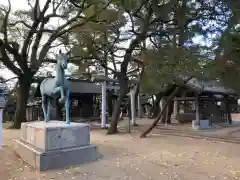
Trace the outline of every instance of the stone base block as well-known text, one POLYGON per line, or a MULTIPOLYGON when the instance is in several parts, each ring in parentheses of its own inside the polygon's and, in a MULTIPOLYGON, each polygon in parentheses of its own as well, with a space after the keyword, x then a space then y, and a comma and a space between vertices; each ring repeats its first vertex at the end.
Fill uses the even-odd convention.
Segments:
POLYGON ((71 124, 66 124, 65 122, 61 121, 56 121, 52 120, 46 123, 42 121, 31 122, 23 123, 21 125, 21 135, 20 139, 25 142, 26 142, 35 147, 44 151, 49 151, 68 148, 74 148, 74 147, 90 145, 90 127, 88 124, 80 123, 76 123, 72 122, 71 124))
POLYGON ((16 140, 15 144, 14 142, 14 147, 17 155, 18 155, 27 163, 40 171, 43 171, 51 169, 66 167, 68 166, 81 164, 92 161, 96 160, 98 155, 97 154, 97 149, 95 145, 89 145, 71 148, 62 149, 58 150, 54 150, 45 152, 32 146, 29 144, 21 140, 16 140))
POLYGON ((196 124, 196 120, 193 120, 192 123, 192 128, 195 129, 206 129, 210 128, 209 124, 209 120, 205 119, 204 120, 200 120, 200 122, 199 120, 200 126, 197 126, 196 124))

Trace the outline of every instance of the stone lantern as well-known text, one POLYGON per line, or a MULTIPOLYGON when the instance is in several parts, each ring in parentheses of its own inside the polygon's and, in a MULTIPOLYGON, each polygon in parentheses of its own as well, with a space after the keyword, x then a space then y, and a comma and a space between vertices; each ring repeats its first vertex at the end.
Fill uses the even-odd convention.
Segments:
POLYGON ((2 130, 3 126, 2 128, 3 116, 3 110, 7 102, 7 89, 6 85, 2 84, 0 84, 0 150, 2 147, 2 130))

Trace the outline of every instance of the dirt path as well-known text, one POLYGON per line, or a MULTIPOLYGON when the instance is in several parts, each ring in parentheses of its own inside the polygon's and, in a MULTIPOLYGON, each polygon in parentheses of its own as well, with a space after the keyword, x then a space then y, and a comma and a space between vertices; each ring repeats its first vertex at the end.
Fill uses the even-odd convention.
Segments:
POLYGON ((237 179, 240 172, 239 161, 240 163, 240 145, 218 142, 213 142, 205 140, 158 135, 152 136, 146 139, 139 139, 139 133, 135 132, 130 135, 107 136, 101 131, 91 131, 92 142, 98 146, 99 150, 102 155, 101 159, 91 163, 75 167, 71 167, 67 169, 50 171, 43 173, 39 173, 18 159, 13 152, 11 145, 12 139, 19 137, 19 131, 4 130, 5 149, 1 151, 0 172, 0 180, 54 180, 69 180, 74 179, 81 180, 85 179, 92 180, 111 180, 115 179, 122 180, 171 180, 192 180, 196 179, 203 180, 213 179, 220 180, 230 180, 237 179))

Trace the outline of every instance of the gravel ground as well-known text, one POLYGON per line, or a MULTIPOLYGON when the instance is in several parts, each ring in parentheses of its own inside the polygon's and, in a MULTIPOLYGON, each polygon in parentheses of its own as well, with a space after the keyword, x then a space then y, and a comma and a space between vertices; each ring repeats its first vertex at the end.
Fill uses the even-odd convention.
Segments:
POLYGON ((87 164, 60 170, 54 170, 42 173, 37 172, 26 164, 14 154, 12 146, 12 140, 19 137, 20 132, 16 130, 4 130, 3 134, 4 138, 4 149, 0 151, 0 180, 69 180, 73 179, 80 180, 86 179, 91 180, 151 180, 192 180, 196 179, 203 180, 213 179, 218 180, 226 180, 240 179, 240 169, 239 165, 240 159, 240 145, 221 142, 216 142, 200 139, 196 139, 170 136, 160 135, 152 135, 145 139, 139 139, 140 132, 133 132, 131 135, 127 134, 122 134, 110 136, 106 136, 104 131, 94 130, 91 133, 92 143, 97 145, 101 156, 97 161, 87 164))

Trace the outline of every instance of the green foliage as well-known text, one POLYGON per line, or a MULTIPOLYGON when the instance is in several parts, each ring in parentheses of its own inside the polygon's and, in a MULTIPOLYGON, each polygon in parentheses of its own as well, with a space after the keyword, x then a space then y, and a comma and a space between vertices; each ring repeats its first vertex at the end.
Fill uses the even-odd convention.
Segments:
POLYGON ((224 29, 224 30, 219 37, 213 44, 210 48, 212 48, 211 50, 214 54, 215 60, 207 64, 206 69, 207 73, 211 76, 221 81, 225 85, 231 88, 240 94, 240 87, 238 81, 240 77, 240 63, 239 59, 240 55, 240 28, 239 24, 240 20, 240 1, 232 0, 234 1, 225 0, 224 2, 230 11, 230 16, 224 29))
MULTIPOLYGON (((238 49, 233 50, 233 47, 239 47, 238 38, 239 34, 235 34, 234 37, 226 36, 223 45, 219 45, 219 41, 211 37, 212 34, 221 34, 230 21, 233 16, 236 23, 239 16, 237 1, 218 0, 208 1, 174 0, 167 1, 159 0, 148 1, 140 0, 131 0, 127 1, 114 0, 107 10, 99 14, 92 21, 87 23, 83 26, 72 31, 74 37, 75 43, 72 49, 72 55, 77 58, 73 62, 79 66, 79 72, 85 72, 91 66, 95 66, 101 62, 107 60, 116 63, 118 59, 113 54, 120 50, 119 43, 124 42, 123 38, 115 38, 125 33, 125 40, 130 40, 134 37, 136 37, 145 29, 147 30, 145 36, 137 45, 133 54, 143 60, 145 69, 142 84, 142 88, 144 92, 155 93, 162 90, 166 84, 172 83, 174 79, 174 73, 188 73, 215 79, 213 78, 225 80, 228 75, 230 77, 235 76, 239 73, 236 67, 238 64, 238 49), (231 64, 234 60, 230 70, 230 63, 228 62, 228 68, 229 74, 226 70, 226 62, 218 61, 210 61, 215 55, 216 46, 221 46, 220 52, 231 58, 231 64), (208 40, 213 43, 211 47, 202 46, 194 44, 193 38, 197 36, 203 36, 204 40, 208 40), (152 12, 151 17, 145 22, 148 11, 151 7, 152 12), (129 25, 128 32, 123 28, 127 23, 132 25, 129 25), (142 44, 145 40, 147 45, 143 48, 142 44)), ((86 17, 94 13, 102 5, 94 5, 84 12, 86 17)), ((131 62, 128 66, 132 66, 131 62)))
MULTIPOLYGON (((193 74, 197 76, 206 75, 204 72, 207 56, 206 50, 205 48, 193 43, 193 38, 200 33, 205 36, 209 33, 217 32, 220 26, 218 23, 216 26, 208 24, 210 18, 217 22, 220 16, 217 9, 214 8, 220 6, 221 2, 214 1, 214 3, 208 2, 183 0, 181 1, 170 1, 155 8, 156 12, 156 16, 160 16, 161 20, 155 23, 155 28, 157 32, 153 30, 149 32, 151 45, 143 52, 141 57, 146 65, 142 85, 144 91, 149 92, 156 93, 162 90, 162 88, 169 84, 173 83, 175 78, 174 73, 186 73, 193 74), (158 14, 160 8, 165 9, 158 14)), ((226 12, 225 5, 222 4, 223 12, 226 12)), ((222 22, 222 27, 224 23, 222 22)))
MULTIPOLYGON (((120 35, 120 29, 126 24, 126 20, 123 14, 123 12, 115 8, 109 7, 105 11, 101 12, 90 22, 90 21, 83 26, 72 31, 72 36, 74 37, 75 41, 74 45, 71 50, 72 57, 74 57, 72 61, 74 64, 78 65, 79 69, 79 73, 83 73, 91 66, 95 66, 106 59, 106 54, 109 60, 112 58, 110 53, 114 53, 116 44, 123 41, 118 38, 120 35)), ((98 7, 97 5, 92 7, 84 13, 86 17, 90 16, 98 7)))
POLYGON ((224 38, 223 43, 221 43, 222 47, 221 46, 222 51, 221 55, 217 57, 217 59, 208 66, 208 71, 214 76, 222 81, 226 86, 230 87, 239 93, 240 93, 240 86, 238 82, 238 80, 240 77, 240 63, 239 59, 240 55, 240 37, 239 28, 236 28, 237 31, 228 33, 224 38))
POLYGON ((166 85, 174 83, 176 73, 186 73, 198 75, 202 72, 201 64, 199 63, 202 57, 198 56, 194 53, 193 49, 182 48, 178 49, 173 49, 170 47, 165 47, 167 48, 162 48, 158 50, 149 50, 143 53, 141 57, 143 60, 145 65, 145 69, 143 79, 141 86, 142 86, 144 92, 153 93, 153 94, 161 91, 165 89, 166 85), (175 54, 176 56, 172 56, 175 54))

